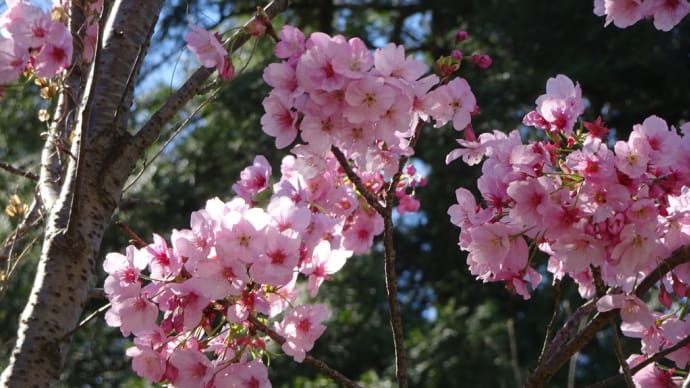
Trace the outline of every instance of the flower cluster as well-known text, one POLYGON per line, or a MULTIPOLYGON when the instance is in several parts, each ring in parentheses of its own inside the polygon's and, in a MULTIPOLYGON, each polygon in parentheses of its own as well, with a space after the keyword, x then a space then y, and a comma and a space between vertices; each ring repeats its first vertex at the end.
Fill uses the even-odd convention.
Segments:
MULTIPOLYGON (((315 297, 321 285, 343 267, 348 257, 370 251, 376 236, 384 231, 383 219, 374 205, 387 202, 394 193, 400 213, 417 211, 420 203, 413 197, 415 188, 426 184, 412 164, 402 168, 400 158, 413 154, 411 142, 420 123, 434 118, 437 127, 452 121, 457 131, 467 127, 476 102, 467 82, 459 77, 443 85, 434 75, 421 78, 428 69, 423 63, 405 54, 403 46, 390 45, 372 54, 360 40, 315 33, 308 39, 294 27, 284 26, 275 54, 285 61, 267 66, 263 77, 273 89, 264 101, 266 112, 261 121, 265 132, 276 138, 276 146, 283 148, 295 143, 298 133, 305 144, 296 144, 282 161, 279 180, 271 185, 272 169, 266 157, 257 156, 252 165, 243 170, 233 188, 237 195, 227 203, 215 198, 191 216, 191 229, 173 231, 169 243, 154 234, 153 243, 139 249, 131 245, 125 254, 109 253, 103 266, 109 275, 104 286, 112 305, 105 318, 109 325, 120 327, 123 336, 135 335, 134 346, 127 351, 138 374, 156 382, 167 381, 176 387, 197 386, 228 386, 226 379, 245 377, 258 386, 269 385, 263 360, 268 336, 280 343, 283 351, 301 363, 325 328, 322 323, 330 313, 325 305, 298 304, 299 277, 305 279, 309 297, 315 297), (396 174, 396 187, 387 188, 396 174)), ((185 39, 206 67, 220 67, 227 56, 216 37, 195 26, 185 39)))
POLYGON ((685 17, 690 13, 690 3, 686 0, 594 0, 594 13, 599 16, 606 16, 606 26, 612 23, 617 27, 624 28, 631 26, 645 17, 649 17, 653 19, 655 28, 664 31, 669 31, 685 17))
POLYGON ((428 66, 411 56, 406 56, 404 47, 391 44, 371 52, 359 38, 347 39, 341 35, 333 36, 315 32, 307 39, 301 31, 286 25, 279 33, 281 39, 274 52, 283 62, 269 65, 264 72, 264 80, 273 88, 263 103, 266 112, 261 121, 264 132, 274 137, 277 148, 284 148, 294 143, 298 135, 304 143, 295 147, 292 151, 314 166, 313 174, 320 174, 319 161, 328 157, 332 147, 337 147, 360 171, 381 172, 386 179, 396 173, 398 156, 413 154, 410 141, 415 135, 418 124, 433 118, 437 127, 452 122, 456 130, 463 130, 470 122, 470 113, 475 110, 476 101, 467 82, 459 77, 446 84, 439 84, 439 78, 434 75, 424 76, 428 66))
MULTIPOLYGON (((314 298, 322 284, 341 268, 353 253, 364 253, 372 247, 374 236, 382 232, 384 223, 379 215, 361 204, 354 188, 340 171, 336 159, 326 160, 323 175, 308 178, 298 171, 295 156, 283 158, 280 181, 270 186, 271 169, 263 156, 258 156, 253 165, 241 172, 242 179, 233 186, 240 195, 225 203, 218 199, 209 200, 205 208, 191 214, 191 229, 172 231, 170 246, 161 236, 154 235, 153 243, 139 249, 130 245, 125 254, 109 253, 103 267, 109 275, 105 282, 105 291, 112 304, 106 315, 107 324, 119 327, 123 335, 135 335, 134 346, 126 351, 133 359, 133 368, 141 376, 155 382, 167 381, 176 387, 199 386, 199 380, 208 386, 225 387, 230 379, 254 379, 256 386, 268 386, 267 372, 263 362, 267 333, 260 332, 252 322, 257 319, 267 325, 273 322, 275 332, 284 338, 282 350, 300 363, 325 329, 322 323, 330 313, 325 305, 297 304, 299 274, 306 278, 309 295, 314 298), (263 193, 269 193, 265 207, 255 207, 263 193)), ((373 176, 370 185, 381 185, 373 176)))
MULTIPOLYGON (((600 119, 573 131, 573 126, 584 109, 579 87, 562 74, 547 82, 547 93, 537 99, 537 109, 527 114, 524 122, 545 130, 546 140, 523 144, 518 130, 507 134, 497 131, 480 135, 478 139, 459 141, 465 148, 453 151, 449 159, 460 157, 474 164, 486 157, 478 183, 481 199, 479 204, 466 188, 456 190, 457 202, 448 211, 452 223, 461 227, 459 247, 469 252, 467 260, 471 273, 486 282, 504 281, 508 287, 528 299, 542 276, 536 269, 535 254, 539 250, 549 256, 547 270, 559 279, 568 276, 577 282, 582 298, 593 298, 595 294, 595 278, 600 278, 604 285, 624 292, 599 298, 597 305, 600 312, 619 308, 624 334, 642 339, 644 355, 650 355, 678 342, 690 332, 690 325, 678 311, 672 310, 673 296, 682 302, 688 294, 690 282, 690 264, 679 265, 659 283, 659 301, 667 309, 665 313, 652 312, 633 292, 640 280, 660 266, 675 250, 690 244, 690 177, 690 124, 671 129, 663 119, 653 115, 634 127, 628 139, 616 141, 612 150, 600 137, 607 132, 600 119)), ((690 350, 684 348, 667 356, 683 369, 690 359, 690 350)))
POLYGON ((5 38, 0 38, 0 84, 8 83, 17 79, 21 73, 27 70, 32 70, 37 76, 50 78, 58 74, 71 65, 73 49, 72 34, 63 22, 52 20, 50 14, 35 6, 21 0, 7 1, 8 8, 0 17, 0 28, 5 38))

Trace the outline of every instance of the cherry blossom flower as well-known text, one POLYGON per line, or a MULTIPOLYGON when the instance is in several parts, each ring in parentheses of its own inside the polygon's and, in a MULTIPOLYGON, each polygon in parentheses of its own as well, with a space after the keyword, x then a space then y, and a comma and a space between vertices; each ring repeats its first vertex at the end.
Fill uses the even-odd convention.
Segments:
POLYGON ((254 361, 236 363, 220 368, 213 381, 215 387, 241 387, 264 388, 270 388, 271 384, 268 378, 268 371, 265 365, 259 360, 252 360, 254 361))
POLYGON ((653 16, 655 29, 656 28, 663 31, 669 31, 685 17, 690 13, 690 3, 686 0, 657 0, 652 2, 654 4, 651 10, 653 16))
POLYGON ((147 379, 153 382, 158 382, 162 380, 166 367, 166 362, 159 352, 156 351, 149 347, 137 345, 127 349, 125 353, 127 356, 132 357, 132 368, 138 375, 147 379))
POLYGON ((329 315, 329 311, 326 305, 320 304, 315 305, 299 305, 289 312, 280 323, 275 322, 275 330, 285 338, 285 342, 282 346, 283 351, 294 358, 298 362, 302 362, 306 356, 306 352, 312 349, 315 341, 322 335, 326 328, 321 324, 329 315))
POLYGON ((189 24, 190 31, 186 34, 184 38, 187 43, 190 50, 195 53, 198 59, 204 67, 217 69, 222 78, 227 79, 231 79, 234 74, 234 68, 228 56, 227 50, 223 46, 219 36, 208 31, 202 27, 193 24, 189 24))
POLYGON ((17 45, 13 39, 0 39, 0 84, 5 84, 16 80, 19 76, 28 62, 29 56, 27 50, 17 45))

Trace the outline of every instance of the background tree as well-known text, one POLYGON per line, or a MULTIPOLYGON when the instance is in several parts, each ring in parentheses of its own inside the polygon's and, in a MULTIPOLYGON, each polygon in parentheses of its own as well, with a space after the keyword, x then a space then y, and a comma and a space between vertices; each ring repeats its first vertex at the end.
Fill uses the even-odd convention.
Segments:
MULTIPOLYGON (((451 52, 455 31, 466 28, 472 38, 461 47, 466 56, 474 52, 491 53, 495 63, 485 72, 469 67, 460 70, 473 86, 482 113, 473 120, 478 131, 515 128, 540 92, 547 78, 561 72, 580 82, 590 105, 585 115, 593 120, 599 113, 618 135, 625 135, 634 123, 653 112, 674 123, 690 114, 690 98, 680 85, 690 85, 690 42, 687 20, 669 35, 658 32, 643 23, 628 30, 602 29, 603 21, 591 14, 591 3, 578 1, 548 2, 488 1, 370 2, 294 1, 290 10, 275 23, 289 22, 310 30, 361 36, 373 47, 390 41, 404 44, 429 60, 451 52)), ((535 301, 526 303, 496 285, 480 287, 467 273, 465 260, 456 247, 457 230, 449 225, 446 212, 453 199, 455 186, 471 186, 478 172, 457 164, 445 167, 442 159, 455 145, 453 132, 426 128, 418 149, 417 159, 429 172, 429 186, 419 191, 423 207, 420 217, 405 220, 399 230, 399 266, 414 386, 439 386, 480 385, 489 382, 498 386, 513 386, 535 362, 544 333, 533 331, 548 321, 553 307, 553 296, 546 292, 535 293, 535 301)), ((262 96, 268 91, 260 80, 261 67, 271 60, 270 45, 258 46, 248 66, 156 159, 149 150, 144 177, 124 193, 124 200, 115 216, 144 236, 188 223, 188 214, 213 195, 230 196, 229 187, 254 154, 272 149, 272 142, 258 130, 262 96)), ((324 290, 323 297, 335 306, 343 306, 314 352, 350 376, 360 376, 380 383, 394 376, 382 285, 380 255, 374 252, 372 256, 351 260, 337 283, 324 290)), ((63 379, 66 385, 113 386, 129 380, 128 360, 122 358, 123 340, 95 320, 77 331, 63 379)), ((255 4, 247 1, 169 2, 164 5, 152 46, 150 62, 144 62, 140 77, 155 76, 166 58, 179 51, 188 15, 199 15, 205 26, 242 20, 253 12, 255 4)), ((35 100, 25 102, 26 109, 11 109, 6 103, 23 101, 14 92, 3 101, 2 113, 9 116, 0 137, 8 143, 6 161, 29 169, 40 160, 36 155, 40 143, 35 136, 19 136, 22 127, 41 127, 28 108, 35 100)), ((17 312, 36 261, 35 252, 9 281, 0 316, 7 344, 15 330, 17 312)), ((578 383, 592 382, 618 369, 605 338, 584 350, 575 370, 578 383)), ((169 77, 157 86, 150 80, 145 92, 137 93, 133 113, 120 121, 130 134, 142 126, 170 94, 169 77)), ((2 174, 4 193, 17 193, 29 203, 32 182, 2 174)), ((115 228, 109 228, 102 252, 121 250, 127 238, 115 228)), ((318 380, 313 371, 294 367, 294 375, 272 376, 273 382, 318 380)), ((572 285, 564 283, 565 303, 580 304, 572 285)), ((87 303, 87 311, 101 307, 102 300, 87 303)), ((567 376, 565 370, 553 383, 561 387, 567 376)), ((275 163, 280 153, 268 157, 275 163)), ((183 120, 189 111, 175 117, 183 120)), ((110 217, 101 216, 104 225, 110 217)))

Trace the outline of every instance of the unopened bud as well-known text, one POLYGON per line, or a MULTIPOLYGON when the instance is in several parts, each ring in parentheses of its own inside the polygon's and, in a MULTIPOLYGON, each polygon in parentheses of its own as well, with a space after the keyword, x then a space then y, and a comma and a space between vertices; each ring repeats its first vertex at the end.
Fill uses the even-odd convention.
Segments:
POLYGON ((461 51, 456 49, 454 50, 452 50, 451 55, 452 58, 457 60, 458 61, 462 61, 463 57, 463 55, 461 51))
POLYGON ((468 39, 469 38, 469 34, 465 31, 458 31, 455 36, 455 43, 457 44, 462 42, 468 39))
POLYGON ((483 54, 475 54, 471 56, 471 61, 481 68, 484 69, 490 67, 493 61, 491 57, 489 55, 483 54))
POLYGON ((447 77, 451 76, 454 72, 458 70, 460 66, 460 64, 457 60, 452 57, 448 56, 444 56, 439 58, 436 62, 436 64, 442 77, 447 77))

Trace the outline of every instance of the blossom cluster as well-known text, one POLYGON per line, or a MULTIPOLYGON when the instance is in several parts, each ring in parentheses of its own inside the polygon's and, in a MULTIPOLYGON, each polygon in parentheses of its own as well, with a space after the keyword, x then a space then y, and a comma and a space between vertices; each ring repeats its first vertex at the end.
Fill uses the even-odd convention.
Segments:
MULTIPOLYGON (((191 229, 173 231, 169 243, 156 234, 152 243, 141 248, 128 247, 126 254, 110 253, 103 264, 108 275, 104 287, 112 305, 106 316, 107 324, 120 327, 123 336, 135 335, 134 346, 126 352, 133 357, 133 370, 153 382, 170 382, 174 387, 199 386, 227 386, 227 378, 248 378, 260 387, 269 384, 264 363, 268 333, 255 325, 258 320, 282 337, 282 350, 300 363, 326 328, 321 324, 329 315, 326 305, 298 304, 300 278, 304 278, 309 297, 315 297, 321 285, 339 270, 352 255, 370 251, 375 237, 384 231, 383 218, 360 191, 363 186, 376 201, 385 202, 388 191, 395 195, 400 213, 417 211, 420 205, 413 196, 415 188, 426 184, 413 165, 400 167, 399 157, 412 155, 411 140, 419 122, 434 119, 437 127, 451 121, 459 131, 468 125, 476 102, 466 81, 459 78, 442 85, 437 76, 422 77, 428 68, 420 61, 404 54, 404 47, 391 45, 372 54, 360 40, 315 33, 308 39, 294 27, 284 26, 275 54, 285 61, 269 65, 263 76, 272 89, 264 104, 263 131, 275 137, 278 148, 296 143, 298 131, 304 144, 296 144, 282 161, 279 180, 271 185, 272 169, 266 157, 260 156, 239 174, 241 179, 232 186, 237 196, 226 203, 214 198, 191 216, 191 229), (391 177, 397 174, 396 187, 387 189, 391 177), (362 186, 356 187, 353 174, 362 186)), ((227 56, 216 36, 194 26, 185 39, 206 67, 221 67, 227 56)))
POLYGON ((284 338, 283 351, 300 363, 325 329, 322 323, 330 313, 325 305, 298 304, 298 277, 305 276, 310 297, 315 297, 323 282, 340 269, 352 254, 366 252, 371 248, 374 236, 384 230, 381 216, 361 204, 352 185, 339 171, 335 159, 328 161, 324 176, 307 178, 297 170, 294 155, 283 158, 280 181, 270 186, 271 168, 264 157, 258 156, 252 166, 246 168, 234 188, 240 195, 227 202, 216 199, 209 200, 204 208, 191 214, 191 229, 173 230, 169 244, 160 236, 154 234, 153 243, 139 249, 129 245, 125 254, 109 253, 103 265, 109 275, 105 282, 105 291, 112 304, 106 315, 107 324, 119 327, 123 335, 135 335, 134 346, 126 352, 133 357, 133 368, 140 375, 154 382, 167 381, 176 387, 208 386, 226 387, 232 379, 254 379, 256 386, 268 386, 267 372, 262 360, 266 349, 267 333, 260 332, 251 321, 255 319, 264 322, 284 338), (264 207, 255 206, 257 196, 271 193, 264 207), (331 176, 339 176, 339 184, 331 185, 331 176))
POLYGON ((284 148, 294 143, 298 135, 303 143, 293 148, 293 152, 314 167, 313 174, 320 174, 322 161, 329 156, 332 147, 339 148, 352 163, 363 171, 382 173, 387 180, 397 171, 398 156, 414 153, 410 143, 420 122, 435 120, 435 126, 440 127, 451 121, 457 131, 463 130, 470 122, 470 114, 475 110, 476 100, 466 80, 458 77, 447 83, 442 83, 436 75, 425 75, 428 70, 423 62, 405 53, 404 47, 391 44, 371 52, 359 38, 347 39, 341 35, 331 36, 318 32, 311 34, 308 39, 300 30, 287 25, 278 33, 281 39, 274 52, 283 62, 269 65, 264 72, 264 80, 273 88, 263 103, 266 112, 261 121, 264 132, 273 137, 278 148, 284 148))
POLYGON ((664 31, 669 31, 685 17, 690 13, 690 3, 686 0, 594 0, 594 13, 599 16, 606 16, 606 26, 612 23, 617 27, 622 28, 628 27, 647 17, 652 18, 655 28, 664 31))
MULTIPOLYGON (((663 263, 676 249, 690 244, 690 146, 690 122, 676 129, 657 116, 648 117, 640 124, 634 125, 628 139, 616 141, 612 148, 602 137, 608 131, 599 119, 580 128, 576 124, 585 107, 579 86, 562 74, 547 81, 547 92, 536 100, 537 108, 525 116, 523 123, 543 130, 545 140, 523 143, 519 131, 484 133, 477 138, 458 141, 463 147, 450 153, 449 160, 460 157, 470 164, 476 164, 486 157, 478 183, 481 200, 478 204, 473 194, 463 187, 456 190, 457 202, 448 211, 452 222, 462 228, 459 239, 460 248, 469 252, 467 259, 470 272, 485 282, 501 281, 526 299, 542 279, 534 253, 540 251, 550 256, 546 269, 559 279, 568 276, 577 282, 582 298, 593 298, 595 294, 594 276, 600 276, 605 286, 621 290, 623 294, 607 295, 597 302, 600 312, 620 308, 624 334, 643 338, 643 352, 651 354, 678 341, 683 327, 683 337, 690 331, 690 325, 674 313, 653 313, 633 292, 636 284, 663 263), (670 334, 662 335, 666 327, 670 334)), ((674 294, 678 300, 685 298, 690 284, 690 265, 686 264, 674 269, 659 286, 662 304, 670 310, 674 294)), ((682 369, 690 359, 690 350, 686 349, 669 355, 682 369)))
POLYGON ((73 39, 71 33, 62 20, 53 20, 50 13, 46 13, 42 9, 21 0, 7 0, 8 9, 0 16, 0 28, 4 37, 0 38, 0 84, 5 84, 16 80, 23 71, 32 70, 39 77, 50 78, 60 73, 71 65, 73 50, 73 39))

